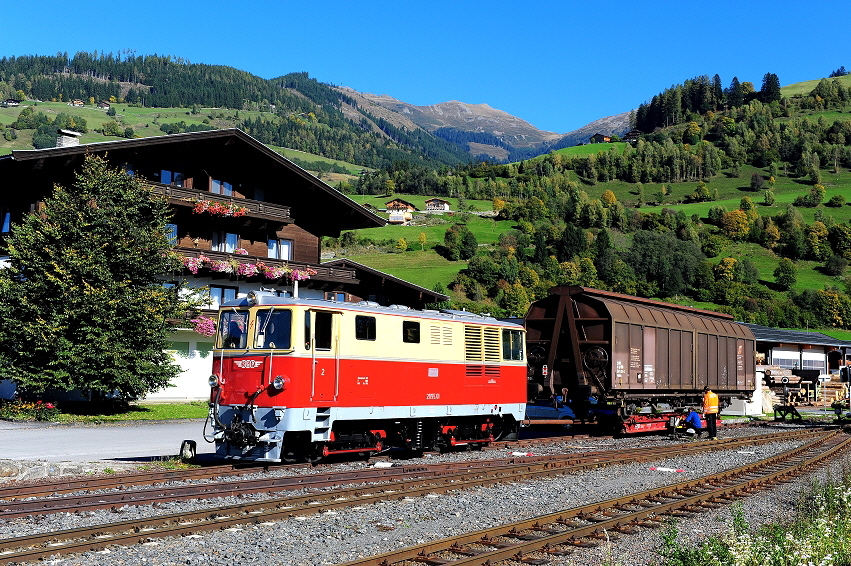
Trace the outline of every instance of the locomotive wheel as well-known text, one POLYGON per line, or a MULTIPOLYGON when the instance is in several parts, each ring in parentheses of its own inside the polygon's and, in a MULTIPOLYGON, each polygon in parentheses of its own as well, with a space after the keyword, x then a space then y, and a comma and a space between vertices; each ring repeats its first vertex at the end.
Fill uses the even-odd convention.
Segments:
POLYGON ((318 443, 314 443, 308 450, 304 459, 309 463, 314 465, 318 463, 325 457, 323 453, 323 445, 318 443))

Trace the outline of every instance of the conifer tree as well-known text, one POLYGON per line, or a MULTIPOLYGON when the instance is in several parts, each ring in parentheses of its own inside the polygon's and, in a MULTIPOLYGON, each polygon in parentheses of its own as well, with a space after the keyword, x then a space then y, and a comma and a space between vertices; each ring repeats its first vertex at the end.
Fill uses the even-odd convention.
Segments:
POLYGON ((179 285, 167 288, 162 279, 183 268, 172 248, 165 229, 171 213, 166 200, 123 171, 109 168, 107 161, 89 156, 72 187, 57 186, 38 214, 30 214, 10 231, 7 241, 10 266, 0 271, 0 289, 3 295, 0 324, 0 378, 13 380, 22 389, 39 392, 49 388, 91 391, 96 395, 115 395, 127 400, 164 387, 181 371, 166 352, 171 329, 188 326, 188 319, 200 300, 195 294, 184 298, 179 285))

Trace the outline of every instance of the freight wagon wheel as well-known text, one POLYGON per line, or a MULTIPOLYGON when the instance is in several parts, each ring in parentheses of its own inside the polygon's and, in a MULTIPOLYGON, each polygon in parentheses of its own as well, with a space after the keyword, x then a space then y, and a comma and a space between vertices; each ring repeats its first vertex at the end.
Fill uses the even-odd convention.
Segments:
POLYGON ((608 353, 602 348, 596 346, 585 351, 583 355, 583 362, 588 369, 595 370, 604 368, 608 364, 609 358, 608 353))

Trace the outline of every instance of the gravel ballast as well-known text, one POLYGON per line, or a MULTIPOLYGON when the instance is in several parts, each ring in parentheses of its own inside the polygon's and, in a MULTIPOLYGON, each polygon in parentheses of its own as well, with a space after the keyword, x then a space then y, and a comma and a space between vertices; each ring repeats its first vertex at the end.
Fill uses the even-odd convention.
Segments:
MULTIPOLYGON (((152 540, 145 544, 57 558, 51 562, 65 564, 243 564, 260 563, 333 564, 481 529, 694 478, 756 461, 798 446, 800 442, 776 442, 767 445, 712 452, 656 462, 608 466, 591 471, 399 501, 391 501, 259 525, 251 525, 192 536, 152 540), (682 472, 651 471, 653 466, 686 470, 682 472)), ((151 506, 132 506, 117 510, 55 515, 8 521, 0 526, 1 538, 194 509, 245 502, 248 498, 228 497, 151 506)), ((659 531, 643 531, 636 535, 621 535, 620 540, 596 549, 580 549, 558 562, 564 564, 594 564, 606 561, 623 564, 648 564, 656 560, 652 551, 659 542, 659 531)), ((664 445, 671 442, 661 437, 570 440, 533 449, 534 454, 574 452, 664 445)), ((756 515, 769 520, 779 513, 787 513, 792 500, 772 496, 773 491, 745 501, 746 518, 752 501, 763 500, 756 515)), ((723 531, 729 522, 728 507, 700 515, 695 523, 723 531)), ((423 462, 507 456, 507 452, 465 452, 424 458, 423 462)), ((760 434, 763 430, 739 429, 723 431, 726 436, 760 434)), ((801 490, 794 483, 777 488, 792 495, 801 490)), ((334 470, 365 466, 361 462, 334 465, 334 470)), ((699 536, 710 530, 685 525, 684 529, 699 536)), ((315 473, 320 470, 301 469, 285 473, 315 473)), ((250 499, 268 497, 261 494, 250 499)))

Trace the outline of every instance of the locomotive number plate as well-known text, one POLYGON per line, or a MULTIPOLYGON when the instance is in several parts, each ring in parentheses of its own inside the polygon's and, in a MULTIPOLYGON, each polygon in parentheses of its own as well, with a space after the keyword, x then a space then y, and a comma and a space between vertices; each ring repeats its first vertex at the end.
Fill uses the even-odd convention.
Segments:
POLYGON ((260 367, 264 364, 261 360, 243 359, 241 360, 233 360, 233 368, 246 369, 255 369, 260 367))
POLYGON ((426 400, 439 400, 440 398, 440 393, 427 393, 426 396, 426 400))

